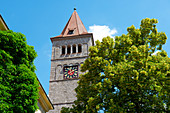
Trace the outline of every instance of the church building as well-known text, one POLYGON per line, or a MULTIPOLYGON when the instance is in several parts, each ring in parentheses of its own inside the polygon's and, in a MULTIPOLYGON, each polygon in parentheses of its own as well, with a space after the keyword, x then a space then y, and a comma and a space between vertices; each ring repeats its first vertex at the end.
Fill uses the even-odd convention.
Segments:
POLYGON ((67 23, 62 32, 59 36, 53 37, 51 38, 52 46, 51 67, 50 79, 49 84, 50 82, 49 93, 49 97, 54 107, 54 110, 52 110, 48 113, 60 113, 62 107, 72 107, 73 104, 76 99, 76 93, 74 89, 77 87, 79 78, 78 78, 80 74, 84 74, 80 71, 80 65, 88 58, 89 50, 88 52, 89 47, 94 45, 93 37, 93 33, 88 33, 79 16, 76 11, 76 9, 74 9, 74 11, 71 16, 67 23))

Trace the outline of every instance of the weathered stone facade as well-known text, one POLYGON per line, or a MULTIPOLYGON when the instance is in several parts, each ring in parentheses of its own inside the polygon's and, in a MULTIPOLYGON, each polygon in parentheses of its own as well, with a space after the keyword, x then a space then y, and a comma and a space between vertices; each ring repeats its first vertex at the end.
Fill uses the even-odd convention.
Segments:
POLYGON ((74 101, 75 99, 76 101, 76 92, 73 90, 77 87, 77 83, 78 79, 74 79, 68 80, 63 79, 63 68, 64 66, 73 65, 78 65, 78 73, 79 75, 83 73, 80 70, 80 65, 84 62, 87 57, 88 59, 88 50, 91 45, 92 47, 93 41, 92 33, 87 35, 83 35, 59 38, 54 39, 52 42, 52 52, 51 67, 50 82, 49 95, 50 99, 52 102, 55 109, 52 111, 49 112, 52 113, 59 113, 62 107, 71 107, 74 101), (66 50, 66 54, 62 54, 62 47, 65 46, 67 50, 67 46, 71 47, 71 53, 69 54, 68 55, 66 50), (77 51, 78 45, 81 45, 82 49, 82 50, 79 54, 77 51), (73 45, 76 45, 76 53, 73 53, 73 45))
POLYGON ((75 88, 76 88, 78 84, 77 85, 78 80, 77 73, 78 71, 78 75, 83 74, 80 70, 80 65, 88 58, 89 48, 91 45, 92 47, 94 43, 93 40, 93 35, 92 33, 88 33, 82 22, 75 9, 74 10, 74 11, 66 25, 62 32, 59 36, 53 37, 51 38, 52 44, 51 68, 50 78, 49 97, 50 98, 55 109, 49 112, 52 113, 60 113, 62 107, 72 107, 74 100, 76 100, 76 95, 75 88), (74 74, 75 72, 75 77, 70 78, 71 74, 74 74), (76 70, 73 69, 73 67, 76 67, 76 70), (67 71, 64 72, 64 71, 67 67, 67 71), (78 69, 77 71, 77 67, 78 65, 78 69), (64 78, 64 74, 65 72, 65 76, 64 78))

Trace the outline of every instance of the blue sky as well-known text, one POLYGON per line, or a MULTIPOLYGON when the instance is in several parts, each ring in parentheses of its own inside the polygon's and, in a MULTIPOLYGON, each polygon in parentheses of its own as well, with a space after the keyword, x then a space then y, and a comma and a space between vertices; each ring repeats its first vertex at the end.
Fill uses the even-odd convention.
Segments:
POLYGON ((158 19, 159 23, 157 25, 158 31, 162 31, 165 32, 168 38, 166 45, 163 46, 163 49, 167 51, 169 58, 170 56, 170 39, 170 0, 1 0, 0 5, 1 5, 0 9, 0 13, 3 17, 7 24, 10 29, 16 32, 20 32, 26 35, 27 41, 28 44, 34 46, 36 52, 37 52, 38 56, 35 60, 35 65, 37 69, 36 74, 48 95, 49 88, 50 68, 51 64, 50 62, 52 43, 51 45, 50 37, 56 36, 60 34, 65 26, 73 11, 73 8, 76 7, 77 11, 87 30, 91 32, 94 32, 95 36, 95 40, 107 35, 114 36, 119 36, 127 33, 126 29, 132 25, 135 25, 138 29, 141 20, 147 17, 150 18, 154 18, 158 19))

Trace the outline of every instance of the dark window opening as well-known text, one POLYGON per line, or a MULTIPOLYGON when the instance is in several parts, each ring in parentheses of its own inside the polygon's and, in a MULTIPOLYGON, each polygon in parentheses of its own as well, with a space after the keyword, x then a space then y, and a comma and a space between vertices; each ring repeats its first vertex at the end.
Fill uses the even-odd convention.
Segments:
POLYGON ((65 46, 62 46, 62 54, 65 54, 65 46))
POLYGON ((82 52, 82 48, 80 44, 78 46, 78 53, 81 53, 82 52))
POLYGON ((68 34, 74 34, 74 30, 69 30, 68 34))
POLYGON ((76 53, 76 45, 73 45, 73 53, 76 53))
POLYGON ((71 52, 71 47, 69 45, 67 48, 67 54, 70 54, 71 52))

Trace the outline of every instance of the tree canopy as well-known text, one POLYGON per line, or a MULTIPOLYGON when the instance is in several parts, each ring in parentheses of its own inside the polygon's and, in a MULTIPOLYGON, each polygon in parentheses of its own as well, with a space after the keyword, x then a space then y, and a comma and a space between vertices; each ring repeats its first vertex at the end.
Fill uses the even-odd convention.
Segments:
POLYGON ((0 112, 3 113, 34 113, 37 108, 38 108, 37 104, 38 94, 38 87, 39 87, 35 72, 35 67, 33 62, 35 58, 37 55, 33 47, 34 46, 31 46, 27 45, 26 38, 23 34, 14 32, 10 30, 8 31, 0 31, 0 112))
POLYGON ((167 55, 166 51, 162 50, 162 45, 166 44, 167 37, 164 32, 158 32, 156 26, 159 20, 146 18, 141 21, 140 28, 135 28, 133 24, 132 26, 127 28, 128 33, 121 36, 116 36, 115 39, 108 37, 103 38, 101 42, 97 40, 95 46, 90 47, 89 52, 90 50, 89 56, 81 67, 81 71, 86 73, 81 75, 78 83, 78 87, 75 89, 77 94, 77 99, 74 103, 73 108, 62 108, 63 113, 67 112, 80 113, 88 113, 97 112, 102 110, 106 113, 117 113, 134 112, 138 113, 151 112, 167 112, 169 109, 169 93, 168 78, 170 74, 170 59, 167 55), (156 51, 160 51, 156 54, 152 54, 156 52, 156 51))

